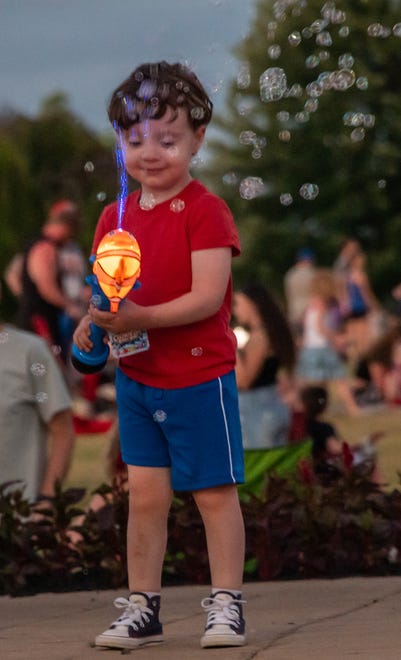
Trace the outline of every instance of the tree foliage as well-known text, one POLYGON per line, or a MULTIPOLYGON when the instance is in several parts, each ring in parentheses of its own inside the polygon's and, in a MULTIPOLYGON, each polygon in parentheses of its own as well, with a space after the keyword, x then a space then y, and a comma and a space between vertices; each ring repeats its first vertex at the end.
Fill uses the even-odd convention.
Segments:
POLYGON ((331 264, 343 238, 348 235, 357 236, 368 251, 370 272, 376 289, 383 296, 400 278, 399 256, 401 219, 401 190, 398 179, 401 150, 401 113, 399 103, 401 83, 400 1, 394 0, 352 0, 333 2, 318 0, 259 0, 249 35, 237 46, 238 76, 230 84, 225 113, 216 119, 223 135, 211 144, 214 156, 210 165, 209 177, 233 209, 239 226, 243 245, 243 255, 235 268, 238 279, 253 275, 261 278, 276 289, 280 288, 283 274, 293 260, 296 249, 306 244, 314 248, 321 264, 331 264), (271 68, 279 69, 286 75, 286 85, 281 97, 273 101, 262 100, 260 78, 271 68))
MULTIPOLYGON (((0 253, 0 272, 4 272, 4 268, 13 255, 38 233, 51 204, 58 199, 68 197, 78 202, 81 208, 84 222, 80 240, 84 248, 89 249, 96 221, 104 204, 112 201, 116 198, 118 187, 112 140, 105 140, 95 134, 74 116, 68 107, 67 99, 64 94, 56 93, 44 100, 38 116, 33 118, 11 113, 0 115, 0 212, 1 232, 0 253)), ((11 301, 6 297, 2 312, 3 317, 10 315, 12 306, 6 304, 11 301)))

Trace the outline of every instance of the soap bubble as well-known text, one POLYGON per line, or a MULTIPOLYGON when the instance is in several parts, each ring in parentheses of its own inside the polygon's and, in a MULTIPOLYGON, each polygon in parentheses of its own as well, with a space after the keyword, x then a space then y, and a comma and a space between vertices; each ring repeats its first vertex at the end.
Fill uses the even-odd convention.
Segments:
POLYGON ((293 202, 293 198, 291 194, 289 193, 282 193, 280 196, 280 203, 284 206, 288 206, 292 204, 293 202))
POLYGON ((356 128, 352 131, 350 136, 352 141, 355 142, 359 142, 363 140, 365 136, 365 130, 363 127, 359 127, 357 128, 356 128))
POLYGON ((330 79, 331 84, 334 89, 338 91, 345 91, 353 85, 355 81, 355 74, 353 70, 347 69, 343 69, 336 71, 332 72, 330 79))
POLYGON ((226 185, 236 185, 238 182, 238 175, 234 172, 229 172, 225 174, 224 174, 222 178, 223 183, 226 185))
POLYGON ((48 394, 45 392, 37 392, 35 396, 36 401, 39 403, 46 403, 48 400, 48 394))
POLYGON ((313 32, 311 28, 309 27, 305 27, 302 31, 302 36, 304 39, 308 39, 312 37, 313 36, 313 32))
POLYGON ((349 53, 345 53, 338 57, 338 65, 340 69, 351 69, 354 63, 354 57, 349 53))
POLYGON ((250 130, 245 130, 247 131, 242 131, 239 136, 239 140, 240 144, 247 145, 253 144, 255 142, 256 138, 256 133, 250 130))
POLYGON ((286 91, 287 83, 286 75, 283 69, 275 67, 271 67, 264 71, 259 78, 260 92, 261 101, 268 102, 281 99, 286 91))
POLYGON ((366 128, 373 128, 375 124, 375 119, 376 121, 375 115, 368 113, 364 115, 363 124, 365 127, 366 128))
POLYGON ((139 203, 141 209, 144 210, 152 210, 156 205, 156 200, 153 194, 151 193, 143 193, 141 196, 139 203))
POLYGON ((90 299, 90 302, 95 308, 100 309, 102 302, 102 296, 99 294, 93 294, 90 299))
POLYGON ((107 196, 106 192, 102 191, 101 191, 97 193, 96 197, 99 202, 102 202, 106 200, 107 196))
POLYGON ((201 107, 193 107, 190 112, 192 118, 196 120, 202 120, 204 116, 205 112, 205 110, 201 107))
POLYGON ((386 189, 387 183, 385 179, 381 179, 377 181, 377 185, 380 190, 386 189))
POLYGON ((165 421, 167 418, 167 413, 163 410, 159 409, 154 412, 153 417, 154 421, 161 423, 165 421))
POLYGON ((311 183, 305 183, 300 187, 299 192, 300 196, 306 200, 313 200, 318 196, 319 192, 319 188, 317 184, 311 183))
POLYGON ((374 37, 378 37, 382 36, 383 28, 383 26, 379 23, 373 23, 368 26, 367 31, 368 35, 374 37))
POLYGON ((327 31, 322 31, 321 33, 317 34, 316 39, 316 44, 320 46, 328 47, 332 45, 332 38, 329 32, 327 31))
POLYGON ((89 173, 93 172, 95 168, 94 163, 91 161, 87 161, 84 166, 84 170, 89 173))
POLYGON ((350 32, 350 30, 348 26, 343 26, 339 29, 338 33, 341 38, 344 38, 349 36, 350 32))
POLYGON ((204 160, 200 154, 198 153, 199 154, 195 154, 191 159, 191 164, 190 162, 191 169, 200 167, 204 164, 204 160))
POLYGON ((319 101, 318 100, 314 98, 314 99, 311 98, 306 101, 304 105, 304 109, 306 113, 312 113, 317 111, 319 105, 319 101))
POLYGON ((311 97, 315 98, 320 96, 323 92, 323 88, 321 84, 317 81, 313 81, 306 86, 305 90, 307 94, 311 97))
POLYGON ((271 59, 275 59, 274 60, 279 58, 281 54, 281 48, 278 44, 274 44, 276 45, 273 45, 268 48, 268 54, 271 59))
POLYGON ((396 23, 393 27, 392 29, 393 35, 397 37, 401 37, 401 23, 396 23))
POLYGON ((317 19, 312 23, 310 27, 313 33, 318 33, 322 31, 327 25, 327 20, 317 19))
POLYGON ((195 357, 199 357, 203 355, 203 348, 198 346, 191 349, 191 355, 195 357))
POLYGON ((291 135, 290 131, 286 130, 280 130, 278 134, 279 139, 284 142, 289 142, 291 139, 291 135))
POLYGON ((263 194, 265 190, 265 185, 263 181, 260 177, 255 177, 249 176, 242 180, 239 187, 240 196, 244 199, 249 200, 257 197, 263 194))
POLYGON ((46 373, 46 368, 44 364, 37 362, 31 365, 30 369, 31 373, 35 376, 44 376, 46 373))
POLYGON ((303 92, 302 86, 298 83, 294 83, 291 87, 288 92, 288 95, 295 98, 299 98, 302 96, 303 92))
POLYGON ((248 63, 242 63, 240 67, 239 71, 237 75, 237 84, 238 88, 243 89, 245 89, 249 87, 251 81, 250 68, 248 63))
POLYGON ((366 91, 364 90, 368 89, 369 83, 367 78, 363 76, 361 76, 357 78, 356 83, 355 83, 357 88, 362 91, 366 91))
POLYGON ((185 208, 185 204, 184 200, 177 198, 176 198, 171 201, 170 206, 170 210, 176 213, 182 212, 185 208))
POLYGON ((318 77, 316 82, 321 86, 323 90, 327 90, 332 88, 332 78, 333 72, 325 71, 320 73, 318 77))
POLYGON ((295 114, 295 119, 297 123, 305 123, 310 120, 308 119, 310 118, 308 112, 302 111, 295 114))
POLYGON ((320 63, 320 60, 318 56, 316 55, 311 55, 306 58, 305 63, 306 67, 310 69, 316 68, 320 63))
POLYGON ((286 122, 289 120, 290 116, 289 112, 287 111, 281 111, 276 114, 276 116, 277 120, 281 122, 286 122))
POLYGON ((302 38, 300 33, 297 31, 295 31, 288 35, 288 41, 290 45, 294 47, 298 46, 301 42, 302 38))

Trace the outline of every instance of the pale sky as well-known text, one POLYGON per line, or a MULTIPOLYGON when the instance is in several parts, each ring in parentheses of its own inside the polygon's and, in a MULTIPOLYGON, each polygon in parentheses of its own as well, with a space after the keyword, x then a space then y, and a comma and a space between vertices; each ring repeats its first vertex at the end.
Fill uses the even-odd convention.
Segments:
POLYGON ((43 99, 57 90, 68 94, 71 109, 88 125, 98 131, 109 130, 106 112, 107 99, 115 87, 141 62, 165 59, 169 61, 184 61, 193 68, 210 93, 217 110, 223 107, 227 84, 237 73, 239 64, 232 52, 232 47, 241 41, 248 32, 254 11, 254 0, 0 0, 0 57, 1 67, 0 108, 10 107, 27 115, 35 115, 43 99))

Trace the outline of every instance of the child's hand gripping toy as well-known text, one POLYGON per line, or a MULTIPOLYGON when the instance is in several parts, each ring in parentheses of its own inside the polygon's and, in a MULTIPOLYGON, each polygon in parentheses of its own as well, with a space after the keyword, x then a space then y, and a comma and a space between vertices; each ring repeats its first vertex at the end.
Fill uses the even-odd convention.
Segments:
MULTIPOLYGON (((126 230, 117 229, 107 233, 100 242, 95 256, 90 258, 93 265, 93 274, 87 277, 87 282, 92 288, 92 301, 96 301, 96 307, 101 310, 116 313, 120 303, 127 295, 132 288, 139 285, 140 264, 141 256, 139 246, 134 236, 126 230)), ((104 367, 108 359, 110 350, 108 344, 104 341, 105 331, 92 323, 90 338, 93 343, 93 348, 88 352, 80 350, 74 343, 72 349, 71 363, 79 371, 86 374, 98 372, 104 367)))

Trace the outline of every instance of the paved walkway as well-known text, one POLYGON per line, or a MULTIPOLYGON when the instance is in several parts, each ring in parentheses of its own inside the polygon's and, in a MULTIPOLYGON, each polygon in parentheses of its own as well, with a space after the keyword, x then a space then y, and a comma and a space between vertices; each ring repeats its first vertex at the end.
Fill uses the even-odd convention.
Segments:
MULTIPOLYGON (((323 580, 259 583, 247 584, 244 589, 245 607, 249 639, 248 646, 241 648, 201 649, 199 645, 205 618, 199 604, 201 599, 209 593, 203 586, 169 587, 163 590, 162 611, 165 643, 122 653, 129 655, 138 654, 138 660, 322 660, 341 660, 347 658, 362 660, 401 660, 401 577, 384 578, 351 578, 327 581, 323 580)), ((112 607, 114 597, 127 594, 107 591, 58 594, 44 594, 23 598, 0 597, 0 660, 111 660, 121 655, 121 651, 97 649, 91 646, 92 640, 121 612, 112 607)))

